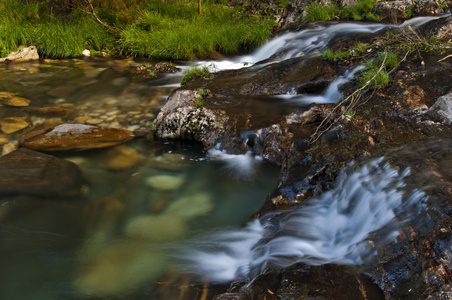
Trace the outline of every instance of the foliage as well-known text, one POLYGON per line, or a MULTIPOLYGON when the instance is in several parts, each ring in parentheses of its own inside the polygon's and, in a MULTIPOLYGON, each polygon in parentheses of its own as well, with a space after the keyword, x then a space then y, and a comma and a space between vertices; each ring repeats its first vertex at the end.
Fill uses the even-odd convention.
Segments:
POLYGON ((363 18, 364 17, 371 20, 375 21, 379 21, 382 19, 372 14, 372 11, 375 5, 377 4, 378 0, 359 0, 354 4, 347 6, 342 9, 340 14, 342 19, 346 19, 351 18, 355 20, 362 20, 363 18))
POLYGON ((334 52, 333 50, 329 49, 328 49, 322 53, 322 58, 326 60, 334 62, 346 60, 346 59, 359 57, 361 55, 370 47, 370 45, 366 43, 360 43, 358 42, 351 48, 347 50, 334 52))
POLYGON ((328 21, 334 19, 338 14, 339 13, 339 9, 336 5, 332 4, 323 4, 319 2, 312 2, 305 8, 308 19, 308 21, 312 22, 313 21, 328 21))
POLYGON ((127 55, 169 59, 191 59, 202 56, 206 56, 214 50, 229 54, 248 51, 264 42, 271 34, 274 22, 257 16, 243 16, 240 8, 230 8, 225 5, 225 1, 203 0, 203 16, 197 15, 197 1, 184 1, 168 0, 164 2, 156 1, 121 0, 91 0, 92 8, 83 0, 0 0, 0 53, 3 57, 21 45, 36 45, 41 55, 57 58, 79 56, 84 48, 96 51, 104 51, 110 53, 120 52, 127 55), (92 11, 101 19, 101 23, 93 17, 92 11))
POLYGON ((208 67, 205 66, 201 68, 196 67, 188 69, 185 73, 183 78, 181 82, 181 85, 185 85, 186 84, 192 80, 197 77, 202 77, 200 76, 207 78, 211 76, 212 75, 208 67))

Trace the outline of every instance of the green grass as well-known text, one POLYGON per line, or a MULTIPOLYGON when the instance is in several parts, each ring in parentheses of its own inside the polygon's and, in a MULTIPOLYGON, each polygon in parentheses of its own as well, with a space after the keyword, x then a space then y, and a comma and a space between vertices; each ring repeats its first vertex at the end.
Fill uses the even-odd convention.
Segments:
MULTIPOLYGON (((271 35, 274 22, 258 16, 244 16, 240 8, 229 8, 226 1, 204 0, 202 8, 203 16, 198 16, 197 1, 190 0, 184 1, 168 0, 163 3, 159 1, 110 0, 95 2, 97 15, 119 33, 119 37, 112 35, 107 28, 96 22, 93 17, 76 10, 65 12, 61 9, 50 18, 47 1, 0 0, 0 53, 3 57, 21 45, 36 45, 41 56, 59 58, 80 56, 83 49, 113 53, 162 59, 191 59, 207 56, 215 50, 225 54, 233 54, 248 52, 266 41, 271 35), (113 9, 115 3, 122 5, 113 9)), ((55 6, 61 2, 54 2, 55 6)))
POLYGON ((329 49, 328 49, 322 53, 322 58, 329 61, 334 62, 346 60, 351 58, 355 58, 361 56, 370 46, 370 45, 366 43, 362 43, 358 42, 351 48, 347 50, 334 52, 333 50, 329 49))
POLYGON ((378 0, 359 0, 359 1, 352 5, 345 7, 342 9, 340 14, 342 19, 347 19, 351 18, 354 20, 361 20, 364 18, 366 18, 373 21, 379 21, 382 19, 372 14, 372 11, 375 5, 377 4, 378 0))
POLYGON ((307 18, 309 22, 316 21, 326 21, 333 20, 339 13, 339 9, 336 5, 332 4, 325 5, 318 2, 311 2, 306 8, 305 10, 307 15, 307 18))
POLYGON ((239 10, 228 8, 222 5, 205 5, 203 17, 196 15, 196 2, 181 2, 175 9, 156 1, 153 8, 141 11, 136 21, 122 32, 121 47, 124 54, 145 56, 162 59, 192 59, 209 55, 214 50, 227 54, 246 52, 262 44, 270 37, 272 28, 274 22, 264 20, 259 17, 242 17, 239 10))
POLYGON ((211 75, 211 73, 207 66, 205 66, 201 68, 196 67, 188 69, 185 73, 183 78, 181 82, 181 85, 185 85, 186 84, 192 80, 197 77, 210 77, 211 75))

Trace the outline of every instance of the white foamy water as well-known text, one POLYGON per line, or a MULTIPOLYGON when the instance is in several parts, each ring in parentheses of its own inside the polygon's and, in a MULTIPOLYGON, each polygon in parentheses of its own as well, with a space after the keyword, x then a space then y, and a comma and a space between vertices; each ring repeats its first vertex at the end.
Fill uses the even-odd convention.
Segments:
POLYGON ((192 242, 191 248, 187 248, 179 255, 183 261, 182 267, 187 271, 214 282, 226 282, 236 279, 252 278, 268 269, 284 268, 296 263, 301 262, 312 265, 335 263, 356 265, 364 262, 375 253, 367 241, 370 233, 380 230, 385 236, 379 240, 386 243, 398 237, 398 224, 405 221, 400 215, 410 218, 405 211, 408 205, 412 214, 418 214, 426 195, 420 191, 405 191, 403 179, 411 173, 408 168, 401 174, 380 158, 351 173, 341 172, 335 188, 305 203, 295 210, 282 212, 276 217, 265 216, 250 223, 243 229, 220 231, 192 242))
POLYGON ((252 177, 256 170, 259 164, 263 161, 262 157, 254 155, 251 151, 248 151, 244 154, 229 154, 225 151, 219 149, 219 146, 208 150, 208 156, 210 160, 214 161, 218 161, 224 163, 224 170, 232 175, 243 179, 252 177))
POLYGON ((285 95, 278 95, 275 97, 281 98, 296 104, 308 105, 312 103, 335 103, 343 98, 343 96, 339 89, 340 86, 348 82, 353 79, 354 75, 358 72, 366 68, 363 66, 357 66, 352 71, 348 71, 342 76, 338 76, 334 81, 330 83, 326 90, 322 94, 316 95, 312 95, 298 94, 293 90, 289 93, 285 95))

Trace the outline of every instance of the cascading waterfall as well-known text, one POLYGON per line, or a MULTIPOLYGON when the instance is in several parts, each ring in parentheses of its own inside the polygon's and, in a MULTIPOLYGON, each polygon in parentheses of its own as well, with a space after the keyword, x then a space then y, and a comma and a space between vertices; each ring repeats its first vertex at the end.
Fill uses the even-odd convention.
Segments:
POLYGON ((380 242, 389 242, 397 237, 400 224, 420 214, 427 197, 421 190, 406 190, 404 180, 410 173, 409 167, 400 173, 382 158, 367 164, 355 171, 342 171, 339 177, 335 188, 291 211, 285 211, 263 217, 250 223, 243 229, 219 231, 191 242, 191 246, 178 251, 184 270, 215 282, 226 282, 236 279, 251 278, 269 269, 281 269, 300 262, 312 265, 335 263, 357 265, 363 263, 376 253, 368 241, 370 233, 381 231, 380 242))

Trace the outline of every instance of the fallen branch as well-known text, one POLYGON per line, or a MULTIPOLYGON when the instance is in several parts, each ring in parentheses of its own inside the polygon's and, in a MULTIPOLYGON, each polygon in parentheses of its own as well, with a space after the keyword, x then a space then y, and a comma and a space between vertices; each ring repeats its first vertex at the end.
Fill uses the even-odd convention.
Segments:
POLYGON ((89 7, 89 10, 81 6, 76 7, 83 12, 85 13, 93 16, 97 22, 103 26, 114 35, 118 37, 120 37, 120 36, 119 32, 109 25, 105 23, 98 17, 92 4, 90 0, 85 0, 89 7))

